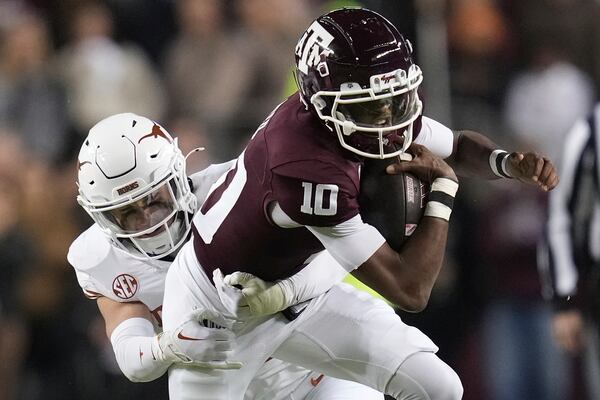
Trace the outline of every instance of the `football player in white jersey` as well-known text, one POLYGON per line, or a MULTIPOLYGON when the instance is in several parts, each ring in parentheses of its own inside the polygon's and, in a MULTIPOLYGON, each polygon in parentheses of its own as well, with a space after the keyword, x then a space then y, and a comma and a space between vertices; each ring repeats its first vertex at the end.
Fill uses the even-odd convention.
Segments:
MULTIPOLYGON (((159 378, 174 362, 190 368, 219 369, 237 369, 243 365, 231 359, 235 341, 230 322, 214 312, 194 310, 179 327, 169 332, 161 331, 161 312, 166 274, 173 258, 190 233, 191 217, 211 186, 234 162, 214 165, 187 178, 184 158, 175 140, 158 124, 144 117, 132 114, 118 114, 105 119, 92 128, 81 149, 78 168, 79 202, 96 222, 76 239, 69 249, 68 260, 75 270, 79 284, 87 298, 95 299, 105 321, 107 334, 111 341, 120 369, 133 382, 145 382, 159 378)), ((325 376, 269 357, 246 391, 245 399, 383 399, 383 395, 366 386, 325 376)), ((289 280, 288 304, 278 305, 278 309, 291 305, 298 291, 307 290, 301 297, 318 295, 340 279, 345 272, 340 268, 330 276, 321 276, 323 284, 303 289, 299 277, 289 280)), ((253 312, 268 313, 270 306, 260 294, 248 306, 253 312)), ((324 256, 314 261, 313 266, 318 267, 322 262, 333 263, 331 258, 324 256)))

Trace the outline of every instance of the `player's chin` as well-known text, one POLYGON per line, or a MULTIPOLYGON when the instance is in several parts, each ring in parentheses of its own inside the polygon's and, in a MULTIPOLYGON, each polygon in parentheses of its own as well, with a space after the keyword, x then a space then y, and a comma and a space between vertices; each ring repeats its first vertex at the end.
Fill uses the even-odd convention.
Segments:
MULTIPOLYGON (((375 133, 359 132, 355 132, 348 141, 352 147, 364 152, 376 155, 381 153, 379 136, 375 133)), ((403 129, 391 131, 383 136, 383 154, 390 154, 395 152, 399 149, 403 148, 405 137, 405 130, 403 129)))
POLYGON ((171 225, 174 221, 176 217, 174 215, 173 217, 169 219, 166 223, 162 223, 158 225, 158 227, 154 230, 146 234, 140 236, 140 238, 144 239, 145 238, 149 238, 157 236, 166 231, 167 227, 171 225))

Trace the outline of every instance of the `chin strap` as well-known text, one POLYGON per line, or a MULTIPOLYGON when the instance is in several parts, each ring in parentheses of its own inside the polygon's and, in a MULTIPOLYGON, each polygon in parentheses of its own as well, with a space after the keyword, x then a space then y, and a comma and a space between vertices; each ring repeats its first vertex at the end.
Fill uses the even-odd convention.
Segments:
POLYGON ((181 219, 176 218, 170 225, 168 223, 165 230, 157 235, 145 238, 130 238, 134 241, 136 246, 151 256, 166 252, 171 249, 177 244, 175 238, 177 235, 174 234, 181 228, 181 219), (170 248, 164 249, 164 245, 170 245, 170 248))

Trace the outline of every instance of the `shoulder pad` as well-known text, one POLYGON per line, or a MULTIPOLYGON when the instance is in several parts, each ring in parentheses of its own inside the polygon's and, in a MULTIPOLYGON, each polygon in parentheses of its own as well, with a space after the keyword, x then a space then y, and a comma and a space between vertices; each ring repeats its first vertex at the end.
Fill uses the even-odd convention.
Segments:
POLYGON ((204 169, 189 176, 189 177, 192 182, 192 189, 201 205, 207 196, 209 191, 215 182, 224 174, 235 166, 235 159, 225 163, 211 165, 204 169))
POLYGON ((69 263, 77 270, 83 271, 92 269, 102 263, 108 256, 112 247, 108 238, 107 238, 96 223, 77 237, 69 248, 67 258, 69 263))

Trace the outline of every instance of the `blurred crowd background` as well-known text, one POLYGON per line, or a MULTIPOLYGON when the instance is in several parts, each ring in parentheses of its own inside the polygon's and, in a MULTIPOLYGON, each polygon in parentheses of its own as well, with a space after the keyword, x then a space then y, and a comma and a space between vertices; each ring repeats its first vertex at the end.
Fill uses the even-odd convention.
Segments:
MULTIPOLYGON (((310 21, 324 11, 344 5, 363 5, 389 17, 414 44, 416 60, 424 71, 425 114, 455 128, 477 130, 486 133, 508 150, 534 148, 559 162, 562 139, 574 121, 590 112, 600 81, 600 2, 593 0, 395 0, 330 1, 316 0, 21 0, 0 0, 0 400, 165 399, 164 381, 148 384, 131 384, 119 373, 95 303, 84 298, 65 257, 70 242, 92 222, 76 204, 76 155, 89 127, 110 114, 129 111, 154 118, 178 138, 185 151, 201 145, 208 149, 189 158, 191 171, 235 157, 264 117, 296 87, 292 75, 294 45, 310 21)), ((426 312, 402 317, 426 332, 440 347, 440 356, 458 371, 465 388, 465 399, 592 400, 583 379, 581 354, 566 354, 555 348, 550 331, 551 308, 544 300, 536 265, 536 247, 545 219, 547 197, 532 188, 500 181, 486 182, 463 179, 453 220, 447 262, 426 312)))

